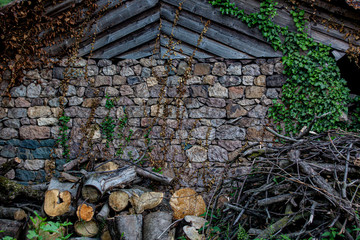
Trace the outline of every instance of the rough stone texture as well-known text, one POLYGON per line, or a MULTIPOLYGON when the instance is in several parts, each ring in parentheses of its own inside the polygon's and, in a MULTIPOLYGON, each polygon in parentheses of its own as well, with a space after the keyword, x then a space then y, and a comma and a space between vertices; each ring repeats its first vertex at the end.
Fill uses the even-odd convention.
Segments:
POLYGON ((231 152, 242 147, 242 143, 241 141, 233 140, 219 140, 218 143, 219 146, 231 152))
POLYGON ((229 93, 228 94, 228 89, 222 86, 220 83, 217 83, 213 86, 209 87, 209 95, 210 97, 221 98, 227 98, 229 93))
POLYGON ((249 110, 248 116, 252 118, 265 118, 265 117, 267 113, 268 108, 264 106, 260 105, 257 105, 257 106, 250 111, 249 110))
POLYGON ((43 160, 26 160, 24 166, 24 167, 26 170, 30 170, 34 171, 44 168, 45 164, 45 161, 43 160))
POLYGON ((254 81, 254 84, 258 86, 262 86, 265 87, 266 85, 266 77, 265 75, 261 75, 257 77, 256 77, 254 81))
POLYGON ((24 85, 20 85, 22 86, 14 87, 12 88, 10 92, 11 96, 14 97, 25 97, 26 95, 26 87, 24 85))
POLYGON ((243 85, 250 85, 250 86, 254 84, 254 77, 252 76, 243 76, 242 81, 243 85))
POLYGON ((0 155, 3 157, 8 158, 14 158, 16 155, 16 147, 15 147, 11 145, 7 145, 5 146, 1 149, 0 155))
POLYGON ((118 71, 117 72, 117 67, 115 65, 112 65, 104 67, 102 71, 103 71, 104 75, 111 76, 115 75, 118 71))
POLYGON ((214 84, 216 80, 218 78, 212 75, 206 75, 208 76, 204 76, 203 79, 203 83, 206 84, 210 85, 214 85, 214 84))
POLYGON ((113 77, 113 85, 122 85, 126 84, 126 77, 117 75, 116 75, 114 76, 113 77))
POLYGON ((204 147, 198 146, 197 145, 192 147, 186 151, 186 155, 192 163, 193 162, 203 162, 207 160, 207 151, 204 147))
POLYGON ((239 99, 243 97, 244 95, 245 87, 243 86, 238 86, 236 87, 232 87, 228 88, 229 93, 229 97, 232 99, 239 99))
POLYGON ((190 96, 193 97, 208 97, 208 86, 204 85, 198 85, 200 86, 195 85, 190 87, 190 96))
POLYGON ((19 131, 21 140, 22 139, 46 139, 50 138, 50 128, 48 127, 30 126, 22 126, 19 131))
POLYGON ((119 90, 113 87, 106 87, 105 92, 106 95, 110 97, 114 97, 119 96, 119 90))
POLYGON ((224 76, 226 73, 226 64, 222 62, 216 62, 213 67, 212 72, 213 75, 220 76, 224 76))
POLYGON ((226 108, 227 112, 227 118, 237 118, 243 116, 245 116, 247 113, 247 111, 241 106, 237 104, 229 103, 226 108))
POLYGON ((35 98, 39 97, 39 96, 41 92, 41 86, 39 85, 37 85, 33 83, 31 83, 27 88, 27 97, 31 98, 35 98))
POLYGON ((275 99, 279 97, 278 93, 276 89, 270 88, 271 89, 267 89, 266 94, 267 97, 273 99, 275 99))
POLYGON ((0 135, 2 139, 10 139, 17 138, 18 136, 18 131, 16 129, 10 128, 3 128, 2 130, 1 128, 0 135))
POLYGON ((120 87, 120 94, 123 96, 132 95, 134 93, 133 89, 129 86, 128 85, 124 85, 120 87))
POLYGON ((251 87, 247 87, 245 93, 247 98, 251 98, 249 99, 256 98, 260 98, 264 95, 265 89, 264 87, 252 86, 251 87))
POLYGON ((23 108, 13 108, 8 110, 8 117, 11 118, 22 118, 27 117, 27 109, 23 108))
POLYGON ((146 83, 144 83, 136 85, 135 90, 135 96, 136 96, 140 98, 146 98, 150 97, 150 94, 146 83))
POLYGON ((219 81, 223 86, 227 87, 231 86, 235 86, 240 85, 242 81, 240 77, 236 76, 224 76, 219 78, 219 81))
POLYGON ((219 127, 216 132, 216 138, 219 139, 224 140, 222 139, 237 140, 244 140, 246 135, 246 133, 245 129, 235 126, 227 125, 223 125, 219 127))
POLYGON ((190 110, 190 118, 225 118, 226 116, 226 111, 225 109, 221 109, 204 106, 202 107, 194 110, 190 110))
POLYGON ((282 87, 286 82, 287 77, 284 75, 273 75, 266 78, 266 86, 269 87, 282 87))
POLYGON ((153 67, 153 73, 155 77, 165 77, 167 76, 167 72, 164 66, 155 66, 157 67, 153 67))
POLYGON ((245 75, 253 76, 257 76, 261 74, 260 71, 260 67, 256 64, 251 64, 249 65, 243 66, 242 70, 242 74, 245 75))
POLYGON ((274 65, 272 64, 264 64, 260 66, 260 68, 261 74, 266 75, 272 75, 274 71, 274 65))
POLYGON ((28 113, 29 118, 35 118, 46 117, 50 116, 52 112, 51 111, 50 107, 44 106, 37 106, 33 107, 29 107, 27 115, 28 113))
POLYGON ((223 148, 215 145, 211 145, 209 148, 208 153, 208 157, 210 162, 227 162, 228 160, 228 155, 227 151, 223 148))
POLYGON ((206 63, 199 63, 194 65, 194 75, 206 75, 210 74, 211 68, 210 64, 206 63))
POLYGON ((94 87, 95 85, 95 87, 106 86, 110 86, 112 82, 112 80, 111 76, 96 76, 95 81, 94 87))
POLYGON ((133 85, 137 84, 141 82, 141 79, 139 77, 135 76, 129 76, 131 77, 127 77, 127 82, 129 85, 133 85))
POLYGON ((58 118, 39 118, 38 121, 38 125, 41 126, 57 125, 58 123, 58 118))

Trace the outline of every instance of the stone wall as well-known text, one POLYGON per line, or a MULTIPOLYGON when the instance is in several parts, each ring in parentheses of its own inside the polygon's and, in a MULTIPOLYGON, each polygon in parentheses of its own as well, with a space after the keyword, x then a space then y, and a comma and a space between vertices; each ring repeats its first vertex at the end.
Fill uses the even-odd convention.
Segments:
MULTIPOLYGON (((146 166, 151 161, 165 160, 162 170, 167 174, 173 174, 172 167, 180 168, 189 174, 180 173, 184 176, 183 183, 202 187, 206 184, 200 179, 190 177, 206 165, 209 174, 216 177, 221 174, 232 152, 250 142, 271 142, 272 138, 264 129, 268 107, 272 104, 272 99, 278 98, 284 78, 281 74, 282 66, 279 59, 265 59, 234 61, 220 59, 196 60, 191 66, 191 76, 187 81, 184 93, 179 95, 179 82, 188 66, 185 61, 173 60, 171 69, 167 74, 165 60, 140 59, 142 60, 125 60, 117 62, 108 60, 77 60, 70 69, 64 59, 52 67, 27 72, 22 85, 11 89, 11 99, 2 96, 0 110, 0 164, 10 158, 18 157, 24 161, 17 168, 7 173, 7 177, 23 181, 44 181, 51 171, 56 174, 61 170, 66 160, 62 159, 62 150, 56 142, 59 133, 58 118, 61 111, 59 99, 62 94, 61 86, 65 81, 64 76, 71 74, 72 78, 69 83, 65 98, 65 115, 71 118, 68 124, 70 131, 69 137, 70 159, 92 155, 97 159, 114 157, 119 148, 124 148, 123 159, 136 158, 146 147, 144 135, 151 125, 150 137, 153 143, 152 158, 142 162, 146 166), (106 148, 100 125, 108 114, 115 120, 115 140, 106 148), (91 114, 92 105, 99 98, 99 105, 95 108, 94 119, 83 129, 91 114), (118 118, 122 118, 126 112, 128 117, 127 125, 120 131, 118 118), (115 106, 109 110, 105 107, 106 95, 112 100, 115 106), (131 129, 133 133, 129 141, 125 140, 131 129), (91 133, 90 140, 83 137, 91 133), (86 71, 89 78, 83 78, 86 71), (165 79, 165 87, 160 79, 165 79), (164 98, 159 97, 164 92, 164 98)), ((241 164, 235 163, 228 174, 236 174, 241 172, 241 164)))

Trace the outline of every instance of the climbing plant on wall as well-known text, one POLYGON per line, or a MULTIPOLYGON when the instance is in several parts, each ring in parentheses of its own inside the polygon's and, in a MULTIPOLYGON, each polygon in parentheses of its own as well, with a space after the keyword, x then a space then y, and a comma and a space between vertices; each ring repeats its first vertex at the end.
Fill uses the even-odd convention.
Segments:
POLYGON ((214 6, 220 7, 221 14, 233 15, 252 28, 257 27, 261 32, 263 36, 271 45, 276 50, 282 51, 283 55, 282 61, 284 66, 284 74, 288 75, 287 81, 283 86, 281 99, 274 103, 274 106, 270 109, 269 114, 275 123, 284 123, 286 132, 290 134, 299 131, 302 127, 310 125, 314 118, 322 116, 314 124, 312 129, 319 132, 338 127, 344 127, 345 123, 341 121, 342 116, 348 112, 347 106, 351 100, 349 96, 349 90, 346 86, 346 81, 340 77, 340 71, 336 64, 335 60, 330 54, 331 47, 316 42, 306 34, 305 27, 304 11, 299 11, 295 6, 290 12, 297 30, 298 31, 292 32, 286 27, 282 27, 274 23, 273 18, 277 15, 275 7, 277 3, 272 0, 266 0, 261 2, 259 12, 247 14, 228 0, 215 0, 209 2, 214 6))

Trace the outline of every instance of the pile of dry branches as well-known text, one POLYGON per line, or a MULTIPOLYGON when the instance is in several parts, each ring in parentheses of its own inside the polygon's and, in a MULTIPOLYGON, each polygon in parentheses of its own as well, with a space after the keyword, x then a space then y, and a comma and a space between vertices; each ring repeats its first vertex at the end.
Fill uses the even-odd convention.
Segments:
POLYGON ((359 239, 359 216, 357 212, 360 205, 360 134, 337 131, 333 131, 321 134, 313 134, 307 137, 292 138, 281 135, 268 128, 283 143, 270 148, 251 148, 240 154, 239 158, 246 158, 249 162, 251 170, 248 174, 239 177, 226 184, 225 179, 214 194, 214 209, 207 214, 210 221, 208 232, 210 238, 233 239, 306 239, 323 238, 329 234, 334 234, 340 239, 359 239), (226 198, 221 189, 230 184, 235 190, 226 198))

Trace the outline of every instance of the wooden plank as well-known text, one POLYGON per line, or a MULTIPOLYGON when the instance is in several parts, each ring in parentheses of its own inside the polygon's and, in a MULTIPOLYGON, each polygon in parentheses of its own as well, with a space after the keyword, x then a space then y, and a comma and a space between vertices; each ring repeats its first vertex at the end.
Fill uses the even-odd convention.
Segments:
POLYGON ((122 39, 121 40, 108 45, 104 48, 102 48, 94 52, 93 57, 94 58, 107 58, 109 59, 122 54, 123 53, 127 52, 129 50, 148 42, 156 38, 158 34, 158 26, 156 25, 152 25, 154 26, 149 26, 134 34, 128 36, 122 39))
MULTIPOLYGON (((149 16, 146 17, 133 22, 128 25, 125 26, 112 33, 110 33, 96 40, 93 46, 93 51, 95 51, 100 48, 105 46, 118 40, 128 35, 145 27, 150 24, 155 23, 153 22, 159 21, 160 17, 160 13, 158 12, 153 15, 149 16)), ((92 48, 92 44, 88 44, 80 49, 79 52, 79 56, 83 56, 88 54, 91 52, 92 48)))
POLYGON ((160 51, 161 55, 160 53, 161 59, 185 59, 189 57, 189 56, 184 55, 176 51, 174 51, 174 50, 169 53, 167 53, 167 50, 169 50, 165 47, 161 46, 160 51))
POLYGON ((54 5, 52 5, 46 8, 45 13, 48 16, 55 15, 61 12, 63 12, 70 8, 71 8, 72 4, 77 4, 82 2, 82 0, 66 0, 62 2, 54 5))
MULTIPOLYGON (((245 53, 244 53, 220 43, 210 39, 206 37, 204 37, 199 46, 199 48, 211 53, 217 56, 230 59, 253 59, 254 57, 245 53)), ((173 31, 173 33, 175 38, 194 46, 197 46, 197 41, 200 35, 198 34, 179 26, 176 26, 173 31)), ((168 35, 171 35, 172 29, 172 23, 168 22, 164 20, 162 23, 162 27, 161 31, 168 35)))
POLYGON ((334 50, 333 52, 332 50, 332 53, 336 61, 337 61, 342 58, 342 57, 346 55, 346 53, 344 52, 342 52, 334 50))
MULTIPOLYGON (((219 41, 240 51, 245 52, 251 55, 258 57, 280 57, 282 56, 281 52, 275 52, 273 48, 270 45, 270 44, 258 41, 256 39, 219 25, 215 23, 216 24, 211 24, 208 30, 205 35, 206 36, 217 41, 219 41), (256 45, 256 48, 253 46, 256 45)), ((178 24, 200 34, 203 29, 203 25, 200 18, 186 12, 182 11, 179 18, 178 24)), ((173 8, 168 5, 164 4, 161 9, 161 17, 171 21, 175 18, 175 12, 173 8)))
MULTIPOLYGON (((182 43, 172 46, 174 47, 173 48, 176 52, 181 54, 186 57, 190 57, 192 55, 195 48, 196 47, 192 46, 182 43)), ((212 55, 203 51, 199 49, 198 49, 195 54, 195 58, 202 59, 216 57, 216 55, 212 55)), ((165 54, 168 48, 167 46, 169 41, 169 39, 162 36, 160 39, 161 46, 165 47, 161 53, 161 57, 165 54)), ((174 39, 175 42, 178 40, 174 39)))
POLYGON ((101 18, 97 22, 88 32, 86 35, 87 37, 91 36, 95 33, 99 34, 100 33, 105 30, 121 23, 128 19, 145 11, 153 7, 157 4, 159 0, 136 0, 132 1, 128 1, 123 5, 106 14, 101 18))
POLYGON ((349 46, 346 42, 342 41, 327 35, 316 31, 311 31, 310 33, 310 37, 312 37, 315 41, 320 42, 326 45, 331 45, 332 48, 337 50, 340 51, 346 52, 349 46))
MULTIPOLYGON (((150 42, 145 44, 139 47, 136 47, 136 49, 133 49, 115 57, 115 58, 122 59, 138 59, 148 57, 153 55, 153 51, 155 46, 156 41, 152 41, 150 42)), ((158 51, 157 49, 157 52, 154 54, 157 55, 158 51)))

